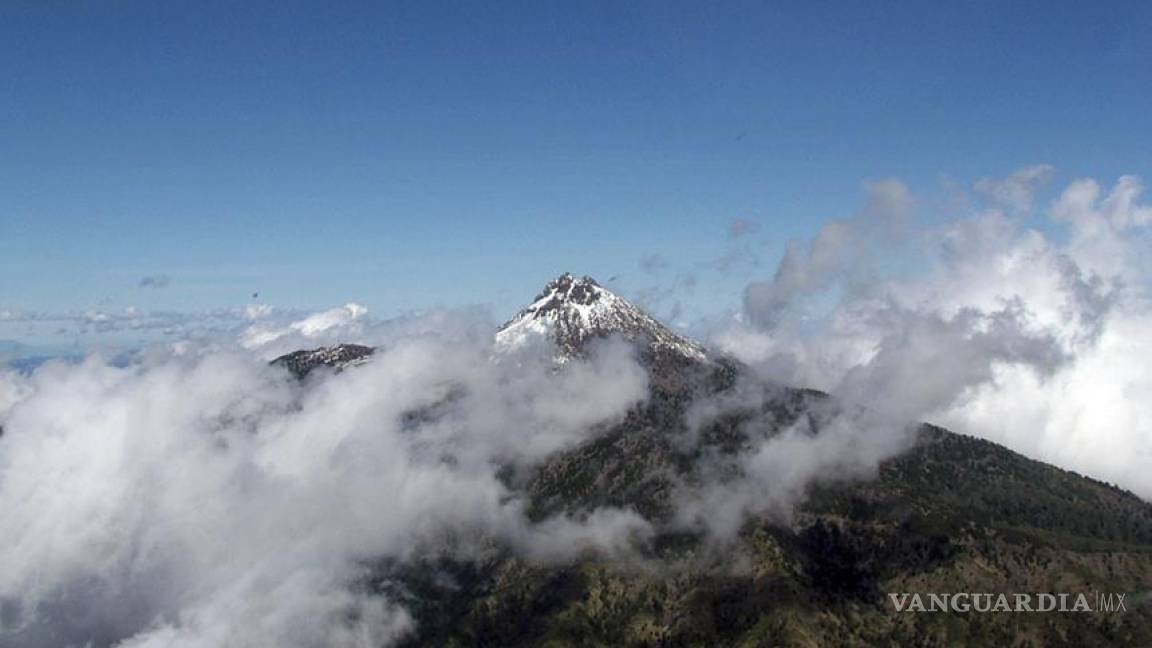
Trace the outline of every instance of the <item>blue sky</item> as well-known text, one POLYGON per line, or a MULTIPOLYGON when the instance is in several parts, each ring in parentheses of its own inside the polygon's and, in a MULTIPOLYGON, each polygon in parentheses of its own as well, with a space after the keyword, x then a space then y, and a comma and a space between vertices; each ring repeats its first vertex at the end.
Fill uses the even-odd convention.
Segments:
POLYGON ((564 270, 617 279, 626 293, 691 272, 699 281, 693 298, 708 308, 738 307, 743 283, 770 274, 784 243, 858 207, 866 180, 898 176, 917 190, 934 191, 945 176, 963 184, 1037 162, 1055 164, 1061 180, 1088 175, 1110 182, 1124 172, 1148 177, 1152 132, 1152 5, 1145 3, 728 3, 344 3, 6 2, 0 13, 0 309, 61 313, 95 309, 198 310, 244 305, 254 291, 278 307, 321 308, 355 299, 380 316, 438 305, 489 303, 502 314, 530 298, 545 279, 564 270), (765 260, 721 273, 707 264, 733 247, 728 225, 739 218, 760 224, 746 240, 765 260), (638 260, 655 253, 670 261, 663 280, 646 277, 638 260), (163 288, 141 288, 148 275, 170 279, 163 288))

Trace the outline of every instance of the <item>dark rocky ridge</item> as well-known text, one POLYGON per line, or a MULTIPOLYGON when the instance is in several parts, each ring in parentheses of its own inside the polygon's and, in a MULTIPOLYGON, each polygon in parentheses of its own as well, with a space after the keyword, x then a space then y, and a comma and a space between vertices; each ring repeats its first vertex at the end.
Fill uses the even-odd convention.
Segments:
POLYGON ((273 360, 271 364, 285 367, 297 378, 302 379, 314 370, 320 367, 328 367, 337 371, 366 362, 376 350, 372 347, 355 344, 341 344, 333 346, 316 348, 308 350, 299 350, 279 357, 273 360))

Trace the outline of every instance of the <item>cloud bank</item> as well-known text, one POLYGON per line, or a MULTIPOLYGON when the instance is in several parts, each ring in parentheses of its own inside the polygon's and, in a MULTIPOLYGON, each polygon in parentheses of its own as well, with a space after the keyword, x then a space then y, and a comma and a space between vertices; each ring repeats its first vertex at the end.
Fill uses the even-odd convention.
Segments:
POLYGON ((1146 498, 1152 498, 1152 402, 1145 396, 1152 392, 1152 321, 1147 264, 1152 207, 1141 202, 1142 184, 1136 177, 1124 176, 1107 189, 1091 178, 1069 182, 1040 212, 1034 209, 1038 193, 1053 174, 1052 168, 1036 164, 1002 178, 975 182, 975 208, 943 225, 918 229, 908 219, 919 206, 909 190, 896 180, 870 185, 868 205, 852 218, 827 222, 811 241, 792 241, 773 278, 748 285, 741 320, 716 335, 716 344, 784 382, 815 387, 903 418, 925 419, 1004 444, 1027 455, 1122 485, 1146 498), (915 259, 914 272, 892 261, 915 259))
MULTIPOLYGON (((96 355, 79 364, 49 363, 30 375, 0 374, 0 536, 0 642, 7 646, 83 645, 156 646, 375 646, 392 641, 412 626, 406 612, 385 598, 353 587, 370 559, 407 557, 435 549, 445 534, 502 541, 539 560, 565 559, 589 547, 622 552, 650 533, 646 522, 628 510, 604 509, 582 519, 559 517, 532 524, 498 474, 502 467, 524 465, 587 437, 595 425, 620 416, 647 393, 646 375, 627 351, 612 345, 556 372, 543 356, 527 355, 492 362, 491 337, 473 333, 492 326, 468 313, 444 313, 359 330, 381 347, 371 363, 342 373, 315 372, 302 384, 266 362, 260 346, 185 343, 151 350, 130 366, 114 366, 96 355)), ((349 307, 300 320, 283 335, 313 338, 363 324, 349 307)))

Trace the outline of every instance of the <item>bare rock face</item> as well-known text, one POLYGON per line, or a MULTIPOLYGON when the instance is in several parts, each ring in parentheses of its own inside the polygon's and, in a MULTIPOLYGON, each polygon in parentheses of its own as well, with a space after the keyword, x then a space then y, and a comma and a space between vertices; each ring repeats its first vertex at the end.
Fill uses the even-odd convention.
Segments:
POLYGON ((332 368, 338 371, 367 362, 375 351, 373 347, 355 344, 340 344, 333 346, 323 347, 307 350, 299 350, 276 358, 271 364, 285 367, 298 378, 302 379, 315 369, 323 366, 332 368))

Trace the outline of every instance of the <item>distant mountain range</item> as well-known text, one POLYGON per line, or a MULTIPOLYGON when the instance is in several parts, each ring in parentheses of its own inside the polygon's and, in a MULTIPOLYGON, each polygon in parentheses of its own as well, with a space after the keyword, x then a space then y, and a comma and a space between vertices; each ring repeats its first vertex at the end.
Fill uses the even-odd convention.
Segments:
MULTIPOLYGON (((851 409, 824 393, 763 382, 740 363, 679 335, 590 278, 563 274, 496 332, 496 349, 511 350, 530 344, 550 344, 559 367, 585 354, 593 340, 617 336, 633 345, 650 378, 649 399, 581 445, 554 454, 527 473, 508 474, 507 486, 527 499, 533 519, 564 513, 579 516, 604 505, 634 509, 658 529, 641 567, 592 554, 561 565, 537 565, 502 547, 472 561, 432 554, 414 563, 380 563, 368 585, 403 601, 418 622, 410 645, 459 646, 599 645, 608 646, 930 646, 1152 645, 1152 505, 1117 487, 1027 458, 993 443, 927 425, 911 425, 909 449, 880 463, 872 478, 817 480, 807 486, 791 515, 752 515, 743 521, 735 540, 716 544, 703 532, 676 524, 676 489, 714 479, 717 465, 737 479, 744 457, 760 442, 803 421, 813 435, 822 435, 829 421, 851 409), (1125 593, 1125 612, 897 612, 887 593, 1045 593, 1125 593), (717 403, 702 420, 697 404, 717 403), (692 412, 695 442, 685 444, 692 412)), ((371 360, 373 348, 347 344, 289 354, 274 361, 302 378, 321 366, 342 370, 371 360)))

